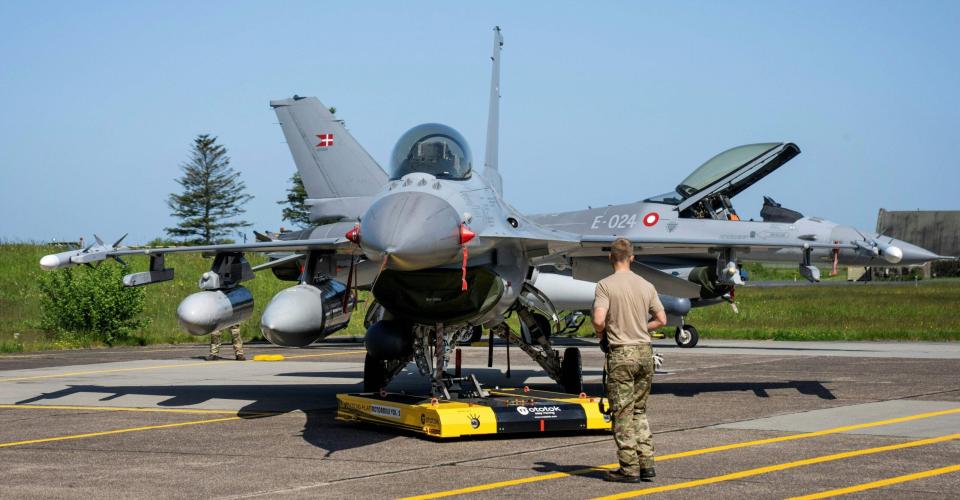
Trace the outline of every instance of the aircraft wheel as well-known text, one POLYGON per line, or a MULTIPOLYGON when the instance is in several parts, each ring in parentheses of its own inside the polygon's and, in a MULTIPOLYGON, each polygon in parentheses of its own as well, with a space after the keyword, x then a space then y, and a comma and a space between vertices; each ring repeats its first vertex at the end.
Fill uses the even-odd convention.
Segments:
POLYGON ((373 358, 370 354, 366 354, 364 362, 363 381, 363 391, 377 393, 387 384, 387 373, 385 365, 383 361, 373 358))
POLYGON ((473 343, 481 341, 483 332, 483 327, 478 325, 473 327, 470 337, 466 340, 459 343, 462 345, 469 345, 473 343))
POLYGON ((560 382, 565 392, 572 394, 579 394, 583 391, 581 354, 579 349, 575 347, 565 349, 563 357, 561 361, 560 382))
POLYGON ((698 330, 693 326, 689 324, 686 324, 676 329, 675 340, 678 346, 682 348, 692 348, 697 345, 699 338, 698 330))

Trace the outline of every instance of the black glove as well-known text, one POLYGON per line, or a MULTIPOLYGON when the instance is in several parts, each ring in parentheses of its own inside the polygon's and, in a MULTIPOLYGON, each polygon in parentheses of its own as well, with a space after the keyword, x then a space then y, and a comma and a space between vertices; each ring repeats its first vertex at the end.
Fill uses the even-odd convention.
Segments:
POLYGON ((609 352, 609 342, 608 338, 605 334, 600 341, 599 343, 601 351, 606 354, 610 353, 609 352))

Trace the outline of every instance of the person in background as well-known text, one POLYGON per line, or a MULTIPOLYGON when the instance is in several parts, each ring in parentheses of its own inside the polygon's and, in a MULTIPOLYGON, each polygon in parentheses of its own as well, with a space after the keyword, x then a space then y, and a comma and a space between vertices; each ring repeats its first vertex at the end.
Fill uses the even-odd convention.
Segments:
MULTIPOLYGON (((230 331, 236 360, 241 361, 246 359, 244 355, 242 338, 240 333, 241 329, 239 324, 230 327, 230 331)), ((204 358, 208 361, 212 361, 220 359, 219 354, 221 343, 221 331, 216 331, 211 334, 210 343, 210 353, 204 358)))

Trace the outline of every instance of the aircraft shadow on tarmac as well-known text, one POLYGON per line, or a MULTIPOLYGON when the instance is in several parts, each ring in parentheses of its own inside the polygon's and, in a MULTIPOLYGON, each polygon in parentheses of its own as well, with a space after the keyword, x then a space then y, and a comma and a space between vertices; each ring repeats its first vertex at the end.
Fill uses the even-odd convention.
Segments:
POLYGON ((25 404, 54 400, 77 394, 105 394, 99 401, 108 401, 127 396, 154 396, 167 398, 155 404, 161 408, 178 408, 198 406, 213 399, 251 401, 238 412, 240 416, 259 417, 265 414, 285 413, 298 410, 305 411, 329 411, 336 408, 335 394, 343 392, 356 392, 362 389, 359 381, 355 384, 335 384, 313 385, 309 384, 271 385, 203 385, 175 386, 120 386, 74 385, 58 391, 42 394, 16 403, 25 404))
POLYGON ((247 419, 268 418, 298 410, 302 411, 306 417, 302 433, 303 440, 324 451, 326 458, 339 451, 363 447, 397 437, 397 432, 366 425, 361 426, 336 421, 333 417, 336 406, 335 393, 358 392, 363 388, 358 378, 357 384, 335 384, 313 385, 302 384, 282 385, 209 385, 179 386, 121 386, 75 385, 58 391, 42 394, 16 403, 23 404, 46 402, 78 394, 104 394, 100 401, 110 401, 126 396, 155 396, 168 398, 155 404, 159 408, 190 407, 215 399, 252 401, 237 412, 238 416, 247 419))
MULTIPOLYGON (((530 369, 511 369, 511 378, 507 378, 505 372, 498 368, 479 368, 471 367, 463 369, 462 375, 466 376, 471 374, 476 375, 479 381, 486 387, 500 386, 505 387, 522 386, 528 379, 547 376, 542 370, 530 369)), ((388 389, 395 392, 398 381, 404 390, 415 389, 422 391, 429 391, 430 385, 428 379, 422 376, 414 369, 404 369, 391 383, 388 389), (418 386, 408 388, 411 383, 418 386)), ((332 377, 361 379, 363 375, 362 369, 356 370, 332 371, 315 371, 280 373, 275 376, 302 377, 332 377)), ((551 383, 545 384, 532 384, 531 387, 537 386, 537 388, 549 391, 556 391, 560 390, 559 386, 551 383)), ((600 376, 602 372, 600 369, 583 369, 582 376, 600 376)))
MULTIPOLYGON (((38 395, 18 402, 17 404, 44 403, 49 404, 54 400, 82 394, 103 394, 99 401, 111 401, 127 396, 154 396, 161 399, 155 406, 162 408, 181 408, 198 406, 212 400, 237 400, 250 402, 238 411, 238 416, 249 419, 266 418, 299 410, 306 416, 301 438, 331 456, 337 452, 379 443, 402 435, 420 437, 416 434, 373 426, 338 422, 333 419, 336 404, 335 395, 339 393, 359 392, 363 389, 359 372, 345 371, 335 373, 329 372, 289 373, 285 376, 298 376, 357 377, 357 383, 252 385, 131 386, 74 385, 61 390, 38 395)), ((820 381, 787 381, 780 382, 656 382, 651 391, 655 394, 670 394, 680 397, 694 397, 701 394, 740 391, 751 391, 758 397, 770 397, 767 391, 793 389, 803 394, 826 399, 836 398, 820 381)), ((529 378, 543 376, 542 372, 535 370, 513 370, 510 380, 498 369, 470 369, 468 373, 474 373, 489 386, 519 386, 529 378)), ((391 391, 424 392, 428 387, 424 378, 414 372, 399 375, 390 387, 391 391)), ((531 388, 553 391, 560 390, 555 384, 530 384, 531 388)), ((585 385, 587 393, 601 394, 600 383, 585 385)), ((558 472, 556 464, 540 463, 544 471, 558 472)))
POLYGON ((703 393, 751 391, 758 397, 766 398, 770 397, 768 391, 772 390, 793 389, 804 395, 816 396, 821 399, 832 400, 836 399, 832 392, 819 381, 756 382, 655 382, 651 390, 652 394, 670 394, 681 397, 693 397, 703 393))

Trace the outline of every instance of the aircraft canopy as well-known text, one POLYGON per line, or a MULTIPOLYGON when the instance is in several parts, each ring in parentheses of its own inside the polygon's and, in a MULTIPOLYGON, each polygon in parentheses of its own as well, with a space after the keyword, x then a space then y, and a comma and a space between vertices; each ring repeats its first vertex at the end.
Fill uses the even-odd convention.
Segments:
POLYGON ((399 179, 410 173, 427 173, 441 179, 451 179, 456 180, 469 178, 472 170, 472 155, 464 138, 455 129, 441 124, 429 123, 416 126, 404 133, 395 145, 391 158, 391 180, 399 179))

